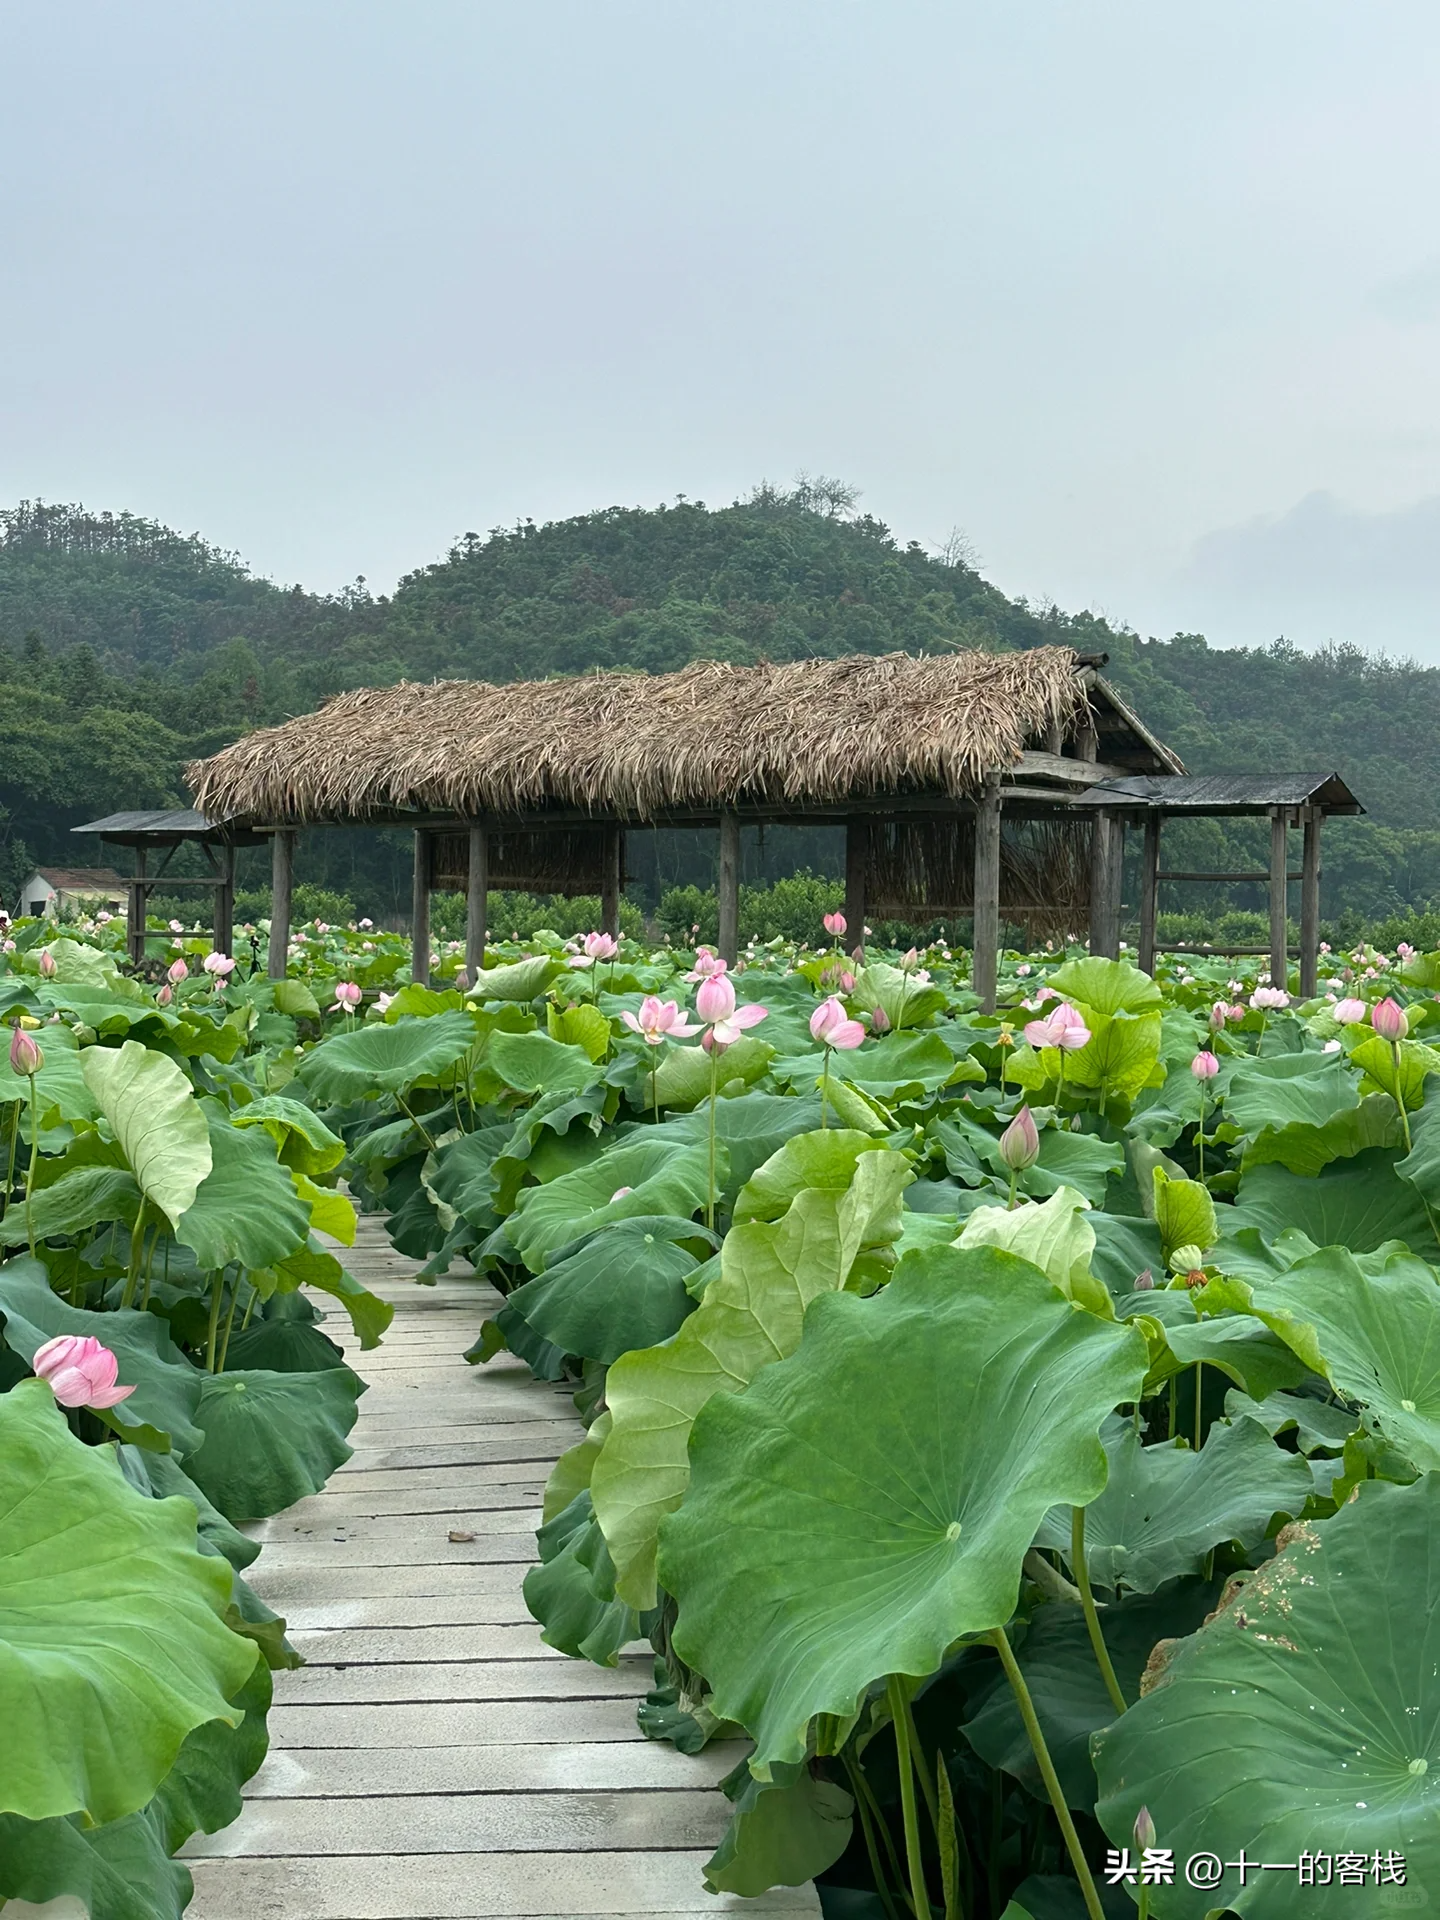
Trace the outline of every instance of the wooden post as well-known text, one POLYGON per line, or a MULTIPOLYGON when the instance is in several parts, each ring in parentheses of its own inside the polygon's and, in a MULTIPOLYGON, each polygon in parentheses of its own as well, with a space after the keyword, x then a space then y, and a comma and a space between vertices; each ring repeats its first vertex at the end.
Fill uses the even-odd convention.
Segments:
POLYGON ((219 850, 219 872, 214 893, 213 948, 217 954, 230 955, 233 941, 235 848, 227 842, 219 850))
POLYGON ((1269 895, 1270 921, 1270 976, 1272 985, 1284 989, 1288 988, 1288 931, 1287 927, 1288 887, 1287 809, 1277 807, 1271 810, 1271 841, 1269 895))
POLYGON ((1153 976, 1155 969, 1156 928, 1162 815, 1157 811, 1145 815, 1140 883, 1138 962, 1140 969, 1153 976))
POLYGON ((1089 947, 1092 954, 1118 959, 1120 910, 1120 864, 1123 857, 1123 824, 1109 808, 1097 810, 1092 847, 1089 947))
POLYGON ((487 902, 489 879, 488 836, 484 827, 472 826, 469 831, 467 880, 466 967, 473 988, 483 968, 487 936, 487 902))
POLYGON ((1300 991, 1302 998, 1313 998, 1318 988, 1318 967, 1321 869, 1320 838, 1324 815, 1320 808, 1312 805, 1305 809, 1303 823, 1301 915, 1300 991))
POLYGON ((412 983, 429 986, 430 974, 429 960, 431 939, 430 920, 431 843, 429 831, 417 828, 414 832, 412 895, 412 983))
POLYGON ((729 810, 720 814, 717 887, 719 916, 719 955, 733 966, 738 957, 739 927, 740 823, 737 815, 729 810))
POLYGON ((291 924, 294 852, 296 835, 293 829, 276 829, 272 835, 272 893, 267 971, 269 979, 278 980, 286 977, 291 924))
POLYGON ((147 850, 142 844, 135 848, 135 877, 129 884, 129 901, 127 919, 127 943, 132 964, 140 966, 146 958, 146 922, 148 902, 147 889, 143 883, 147 872, 147 850))
POLYGON ((1098 760, 1098 733, 1092 710, 1087 706, 1076 726, 1075 735, 1077 757, 1084 762, 1093 763, 1098 760))
POLYGON ((978 799, 976 813, 973 896, 972 990, 980 997, 982 1012, 994 1013, 996 1003, 1000 925, 1001 816, 998 782, 991 776, 978 799))
POLYGON ((606 827, 603 856, 601 913, 602 930, 618 939, 620 932, 620 903, 623 890, 623 865, 624 843, 623 831, 619 826, 606 827))
POLYGON ((844 916, 848 926, 842 943, 848 952, 863 949, 865 940, 866 888, 866 860, 868 848, 868 823, 857 817, 846 822, 844 916))

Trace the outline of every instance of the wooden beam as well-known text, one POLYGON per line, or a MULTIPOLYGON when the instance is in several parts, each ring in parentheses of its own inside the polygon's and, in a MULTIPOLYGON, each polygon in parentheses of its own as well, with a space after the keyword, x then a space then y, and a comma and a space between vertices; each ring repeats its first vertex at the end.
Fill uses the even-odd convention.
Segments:
POLYGON ((1113 959, 1118 958, 1120 922, 1120 887, 1124 824, 1110 809, 1097 810, 1091 860, 1090 953, 1113 959))
POLYGON ((146 959, 146 926, 148 895, 144 882, 147 870, 147 854, 145 846, 138 846, 135 851, 135 878, 130 883, 127 916, 127 944, 131 963, 139 967, 146 959))
POLYGON ((1304 809, 1301 884, 1300 990, 1303 998, 1311 998, 1317 993, 1320 915, 1321 833, 1324 815, 1322 809, 1313 805, 1304 809))
POLYGON ((428 986, 430 979, 429 963, 431 939, 430 913, 431 840, 428 830, 416 830, 413 837, 412 912, 412 982, 428 986))
POLYGON ((227 845, 221 848, 217 876, 214 888, 213 949, 217 954, 230 955, 233 943, 234 897, 234 878, 235 860, 233 847, 227 845))
POLYGON ((866 903, 865 895, 866 861, 868 846, 868 823, 862 818, 852 818, 846 821, 844 915, 848 927, 843 943, 848 952, 864 948, 866 903))
POLYGON ((467 882, 466 969, 472 986, 476 983, 483 968, 487 937, 487 900, 489 884, 488 836, 486 828, 472 825, 469 832, 467 882))
POLYGON ((1098 763, 1098 749, 1099 739, 1097 722, 1093 710, 1087 707, 1077 723, 1075 734, 1077 756, 1082 762, 1098 763))
POLYGON ((739 923, 738 896, 740 868, 740 823, 738 815, 730 810, 720 816, 717 886, 719 917, 719 937, 718 944, 720 956, 733 965, 738 957, 739 923))
POLYGON ((972 960, 972 990, 979 996, 983 1013, 994 1013, 996 1003, 1000 930, 1001 804, 998 784, 992 777, 987 782, 977 811, 974 862, 972 960))
POLYGON ((1140 969, 1153 975, 1155 968, 1161 817, 1157 812, 1145 816, 1143 835, 1139 919, 1138 962, 1140 969))
POLYGON ((601 915, 602 930, 618 939, 620 932, 620 905, 624 882, 624 836, 622 827, 610 826, 606 830, 602 861, 601 915))
POLYGON ((1288 813, 1286 809, 1278 807, 1271 810, 1270 898, 1269 906, 1271 967, 1270 974, 1272 985, 1283 989, 1288 987, 1287 912, 1288 849, 1287 845, 1288 813))
POLYGON ((1089 747, 1089 753, 1079 758, 1070 758, 1047 751, 1025 750, 1006 772, 1007 774, 1046 777, 1068 782, 1089 785, 1126 777, 1124 768, 1100 761, 1095 757, 1096 737, 1092 731, 1080 737, 1080 745, 1089 747))
POLYGON ((272 836, 272 869, 270 931, 267 962, 268 977, 273 980, 283 979, 287 972, 292 910, 293 872, 296 829, 277 829, 272 836))

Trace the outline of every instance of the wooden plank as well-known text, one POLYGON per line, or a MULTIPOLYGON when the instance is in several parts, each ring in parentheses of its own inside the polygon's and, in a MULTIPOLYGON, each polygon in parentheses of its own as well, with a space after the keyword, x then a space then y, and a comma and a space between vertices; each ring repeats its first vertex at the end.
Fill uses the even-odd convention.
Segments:
POLYGON ((1311 806, 1304 810, 1301 883, 1300 991, 1302 998, 1311 998, 1317 993, 1320 919, 1321 835, 1324 816, 1322 808, 1311 806))
POLYGON ((508 1791, 604 1790, 702 1788, 716 1785, 748 1751, 744 1742, 721 1741, 690 1757, 662 1743, 617 1740, 562 1744, 498 1744, 411 1749, 319 1749, 270 1756, 249 1785, 249 1798, 280 1798, 508 1791))
POLYGON ((993 1013, 996 1005, 1000 927, 999 907, 1001 851, 1000 793, 994 780, 987 782, 976 821, 973 892, 972 989, 980 998, 982 1012, 993 1013))
POLYGON ((1138 966, 1144 971, 1153 975, 1155 966, 1160 842, 1162 819, 1158 812, 1146 816, 1144 824, 1141 863, 1141 889, 1138 944, 1138 966))
POLYGON ((602 930, 618 938, 620 931, 620 903, 623 895, 624 879, 624 833, 620 826, 611 826, 606 832, 603 855, 601 902, 602 930))
POLYGON ((1270 930, 1270 974, 1272 983, 1280 989, 1288 986, 1287 926, 1288 916, 1288 814, 1286 809, 1274 808, 1271 813, 1270 895, 1269 904, 1270 930))
POLYGON ((466 951, 466 968, 472 986, 482 971, 487 940, 487 905, 489 882, 488 838, 485 827, 471 826, 468 838, 466 951))
POLYGON ((720 955, 733 965, 739 957, 739 922, 738 899, 741 858, 739 817, 728 810, 720 816, 717 891, 719 922, 718 950, 720 955))
POLYGON ((430 915, 431 839, 428 830, 418 828, 413 835, 412 912, 411 917, 412 983, 429 985, 430 970, 429 965, 431 941, 430 915))
MULTIPOLYGON (((296 832, 292 829, 279 829, 272 836, 272 868, 270 930, 267 963, 268 977, 273 980, 285 978, 287 970, 292 911, 293 869, 296 832)), ((143 856, 143 850, 137 854, 137 863, 143 856)))
POLYGON ((842 944, 851 954, 865 946, 866 882, 866 860, 868 841, 868 827, 863 817, 854 817, 846 821, 844 912, 847 928, 842 944))

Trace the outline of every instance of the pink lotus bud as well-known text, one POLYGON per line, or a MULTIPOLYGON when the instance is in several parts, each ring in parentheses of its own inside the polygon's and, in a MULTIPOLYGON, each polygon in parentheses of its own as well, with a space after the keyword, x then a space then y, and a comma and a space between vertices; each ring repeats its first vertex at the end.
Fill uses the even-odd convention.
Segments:
POLYGON ((1154 1290, 1155 1284, 1152 1270, 1147 1267, 1138 1274, 1133 1283, 1133 1290, 1154 1290))
POLYGON ((842 1002, 833 996, 821 1002, 815 1009, 810 1018, 809 1025, 812 1037, 823 1044, 829 1044, 829 1038, 834 1029, 844 1024, 848 1017, 842 1002))
POLYGON ((12 1031, 9 1053, 9 1061, 12 1071, 19 1076, 29 1076, 40 1072, 44 1062, 43 1050, 18 1023, 12 1031))
POLYGON ((1212 1031, 1219 1031, 1223 1029, 1230 1014, 1230 1008, 1224 1000, 1217 1000, 1212 1006, 1209 1018, 1209 1023, 1212 1031))
POLYGON ((999 1138, 999 1153, 1006 1166, 1016 1173, 1032 1167, 1038 1158, 1040 1145, 1037 1127, 1028 1106, 1023 1106, 999 1138))
POLYGON ((907 972, 913 971, 919 965, 919 956, 916 948, 912 947, 902 957, 900 963, 901 970, 907 972))
POLYGON ((826 931, 836 938, 844 935, 847 930, 847 923, 844 913, 839 911, 823 915, 823 924, 826 931))
MULTIPOLYGON (((463 993, 467 993, 471 985, 470 975, 467 968, 463 967, 457 970, 454 980, 455 989, 463 993)), ((371 943, 363 943, 368 947, 371 943)))
POLYGON ((1388 1042, 1396 1043, 1405 1037, 1408 1031, 1408 1021, 1405 1011, 1392 999, 1387 996, 1376 1004, 1371 1011, 1371 1023, 1377 1035, 1388 1042))
POLYGON ((1134 1836, 1137 1847, 1143 1851, 1154 1849, 1157 1843, 1157 1832, 1154 1821, 1147 1807, 1142 1806, 1137 1815, 1134 1826, 1134 1836))
POLYGON ((1344 1025, 1358 1024, 1365 1020, 1367 1012, 1365 1001, 1352 996, 1343 998, 1336 1002, 1332 1010, 1332 1016, 1337 1023, 1344 1025))
POLYGON ((839 977, 839 984, 842 990, 847 993, 852 992, 856 983, 855 975, 847 970, 841 970, 839 977))
POLYGON ((882 1034, 890 1030, 891 1024, 889 1017, 883 1006, 878 1006, 870 1013, 870 1026, 873 1033, 882 1034))
POLYGON ((168 982, 161 986, 156 996, 157 1004, 163 1007, 169 1006, 173 998, 173 990, 168 982))
POLYGON ((47 979, 54 978, 57 971, 57 965, 52 953, 47 949, 43 949, 39 957, 38 966, 40 974, 47 979))
POLYGON ((118 1366, 116 1355, 93 1337, 60 1336, 43 1344, 34 1354, 31 1365, 35 1375, 49 1383, 57 1401, 65 1407, 109 1408, 135 1392, 134 1385, 120 1387, 116 1385, 118 1366))
POLYGON ((188 965, 183 957, 178 957, 170 966, 167 971, 167 979, 172 986, 180 984, 188 977, 189 971, 188 965))
POLYGON ((363 997, 363 991, 357 983, 342 981, 335 983, 334 998, 338 1004, 352 1010, 360 1005, 363 997))
POLYGON ((702 1020, 710 1025, 727 1019, 735 1010, 736 1000, 734 987, 724 974, 716 972, 711 974, 701 982, 696 995, 696 1011, 702 1020))
POLYGON ((234 969, 236 963, 233 958, 218 952, 212 952, 205 956, 202 963, 204 971, 218 978, 227 977, 234 969))
POLYGON ((1202 1083, 1213 1079, 1219 1072, 1220 1062, 1214 1053, 1203 1049, 1192 1060, 1190 1067, 1192 1074, 1202 1083))

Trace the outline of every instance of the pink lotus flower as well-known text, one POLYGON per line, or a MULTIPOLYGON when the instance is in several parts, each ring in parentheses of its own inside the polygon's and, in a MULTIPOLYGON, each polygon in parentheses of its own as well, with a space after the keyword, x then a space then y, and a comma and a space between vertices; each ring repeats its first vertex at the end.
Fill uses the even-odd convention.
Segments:
POLYGON ((703 946, 696 949, 695 963, 693 969, 682 977, 687 983, 694 984, 707 980, 726 971, 728 963, 707 947, 703 946))
POLYGON ((36 1376, 48 1382, 58 1402, 63 1406, 102 1409, 116 1405, 135 1391, 135 1385, 117 1386, 118 1362, 115 1354, 93 1337, 59 1336, 43 1344, 34 1354, 31 1365, 36 1376))
POLYGON ((41 976, 47 979, 51 979, 55 977, 57 970, 57 964, 52 953, 47 949, 41 951, 38 962, 38 968, 41 976))
POLYGON ((852 1050, 862 1045, 867 1036, 866 1030, 860 1021, 849 1017, 841 1000, 833 996, 821 1002, 812 1014, 809 1024, 812 1037, 827 1048, 839 1050, 852 1050))
POLYGON ((1207 1049, 1197 1053, 1190 1064, 1190 1070, 1197 1080, 1204 1082, 1211 1080, 1219 1073, 1220 1063, 1216 1055, 1207 1049))
POLYGON ((592 931, 584 936, 581 949, 591 961, 612 961, 618 953, 618 942, 607 932, 592 931))
POLYGON ((369 930, 373 928, 373 920, 368 917, 362 917, 358 923, 358 927, 363 930, 369 930))
POLYGON ((43 1050, 18 1023, 12 1031, 9 1053, 10 1068, 17 1075, 26 1077, 39 1073, 44 1063, 43 1050))
POLYGON ((1332 1010, 1332 1016, 1338 1024, 1347 1025, 1362 1023, 1365 1019, 1367 1012, 1366 1003, 1357 997, 1348 996, 1336 1002, 1332 1010))
POLYGON ((622 1020, 632 1031, 642 1036, 649 1046, 659 1046, 666 1038, 679 1039, 689 1037, 701 1031, 700 1025, 689 1023, 675 1001, 661 1001, 657 996, 649 995, 642 1000, 638 1015, 627 1009, 622 1012, 622 1020))
POLYGON ((183 957, 177 957, 167 970, 167 980, 172 987, 180 984, 189 976, 188 964, 183 957))
POLYGON ((202 964, 205 972, 222 979, 227 977, 234 970, 236 963, 232 957, 218 952, 211 952, 204 957, 202 964))
POLYGON ((1257 986, 1250 997, 1250 1007, 1263 1012, 1277 1011, 1289 1007, 1290 997, 1286 990, 1273 986, 1257 986))
POLYGON ((363 991, 357 983, 342 981, 337 981, 334 988, 334 996, 336 1003, 352 1011, 360 1005, 363 998, 363 991))
POLYGON ((1371 1011, 1371 1024, 1379 1037, 1393 1044, 1397 1043, 1405 1037, 1408 1031, 1408 1019, 1404 1009, 1388 996, 1376 1004, 1371 1011))
POLYGON ((393 995, 382 992, 376 996, 375 1007, 382 1016, 387 1010, 394 999, 393 995))
POLYGON ((1001 1159, 1012 1172, 1024 1171, 1034 1164, 1039 1154, 1039 1134, 1033 1117, 1027 1105, 1022 1107, 1000 1137, 998 1148, 1001 1159))
POLYGON ((715 972, 702 981, 697 991, 695 1011, 708 1028, 701 1042, 707 1049, 716 1048, 724 1049, 738 1039, 743 1031, 758 1024, 767 1017, 767 1009, 757 1005, 737 1007, 734 986, 723 973, 715 972))
POLYGON ((844 913, 838 912, 826 913, 823 917, 823 924, 826 931, 837 939, 847 931, 847 923, 844 913))
POLYGON ((170 932, 176 934, 183 934, 184 930, 183 924, 177 919, 173 919, 168 923, 170 932))
POLYGON ((1073 1052, 1088 1044, 1091 1034, 1082 1017, 1075 1008, 1061 1001, 1045 1019, 1027 1023, 1023 1031, 1027 1043, 1036 1048, 1051 1047, 1073 1052))
POLYGON ((161 986, 156 995, 158 1005, 164 1007, 169 1006, 173 998, 173 990, 168 982, 161 986))

